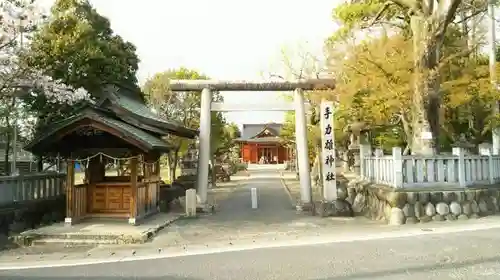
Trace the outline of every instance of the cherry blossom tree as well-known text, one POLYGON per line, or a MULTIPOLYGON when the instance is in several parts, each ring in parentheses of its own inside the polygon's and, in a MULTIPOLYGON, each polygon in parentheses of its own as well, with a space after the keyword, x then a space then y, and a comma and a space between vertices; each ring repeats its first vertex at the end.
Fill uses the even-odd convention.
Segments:
POLYGON ((43 94, 49 103, 56 103, 73 104, 82 100, 90 98, 88 92, 82 88, 76 89, 61 82, 45 75, 41 72, 32 70, 23 63, 21 59, 25 50, 25 46, 30 43, 30 35, 45 20, 45 16, 36 4, 34 0, 3 0, 0 4, 0 99, 4 101, 10 99, 28 94, 33 95, 38 95, 43 94))

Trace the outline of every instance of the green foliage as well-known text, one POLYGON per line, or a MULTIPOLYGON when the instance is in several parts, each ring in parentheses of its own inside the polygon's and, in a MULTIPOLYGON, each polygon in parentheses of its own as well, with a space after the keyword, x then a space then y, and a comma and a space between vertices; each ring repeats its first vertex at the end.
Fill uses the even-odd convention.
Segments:
POLYGON ((42 71, 54 79, 61 80, 65 83, 76 88, 85 88, 94 98, 99 98, 104 84, 118 84, 132 88, 137 88, 137 80, 136 76, 139 60, 136 54, 136 49, 134 45, 125 41, 118 35, 114 34, 108 19, 100 15, 87 0, 57 0, 52 8, 49 20, 39 31, 35 33, 31 43, 29 52, 26 58, 28 65, 42 71))
MULTIPOLYGON (((202 74, 195 70, 182 67, 178 69, 172 69, 156 74, 147 81, 143 88, 149 103, 159 114, 170 121, 174 121, 191 128, 198 128, 200 123, 200 110, 201 96, 199 92, 171 92, 168 82, 172 79, 193 80, 208 79, 206 75, 202 74)), ((228 152, 234 145, 232 140, 239 136, 239 131, 236 125, 227 123, 221 112, 211 112, 211 142, 210 148, 212 156, 218 156, 228 152)), ((177 165, 178 159, 184 155, 192 141, 187 140, 179 137, 169 136, 167 139, 174 149, 169 155, 169 160, 172 168, 177 165)), ((213 101, 222 102, 223 98, 219 92, 213 92, 213 101)))

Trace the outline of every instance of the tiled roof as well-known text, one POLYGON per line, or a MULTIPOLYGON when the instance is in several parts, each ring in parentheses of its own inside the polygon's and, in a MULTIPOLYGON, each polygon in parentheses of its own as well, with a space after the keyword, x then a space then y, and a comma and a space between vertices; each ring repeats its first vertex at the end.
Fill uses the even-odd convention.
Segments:
POLYGON ((268 124, 244 124, 243 126, 241 139, 250 139, 256 136, 261 132, 267 127, 273 134, 274 132, 276 136, 279 136, 283 125, 282 124, 274 123, 270 123, 268 124))

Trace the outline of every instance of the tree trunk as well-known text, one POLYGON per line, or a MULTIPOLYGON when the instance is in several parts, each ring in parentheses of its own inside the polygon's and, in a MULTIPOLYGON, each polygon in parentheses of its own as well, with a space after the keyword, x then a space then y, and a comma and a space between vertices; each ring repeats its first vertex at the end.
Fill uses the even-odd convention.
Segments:
POLYGON ((36 171, 39 172, 43 172, 43 157, 39 156, 41 157, 37 157, 36 164, 37 162, 37 166, 36 171))
POLYGON ((439 81, 439 72, 437 68, 439 55, 439 45, 432 31, 432 23, 428 20, 420 16, 412 16, 411 21, 411 26, 413 34, 414 59, 415 73, 413 96, 412 119, 413 123, 412 148, 412 154, 416 154, 431 155, 439 152, 439 110, 440 106, 439 81))
MULTIPOLYGON (((7 132, 6 139, 4 155, 4 159, 5 169, 4 171, 5 175, 9 175, 10 173, 10 163, 9 159, 10 147, 11 138, 10 140, 10 132, 7 132)), ((6 118, 8 122, 8 117, 6 117, 6 118)))
POLYGON ((173 152, 169 153, 168 157, 169 161, 170 173, 170 181, 173 182, 176 178, 176 171, 178 163, 179 158, 179 154, 180 146, 177 146, 174 150, 173 152))
POLYGON ((216 187, 217 174, 215 166, 216 165, 215 158, 214 154, 212 153, 210 157, 210 160, 212 164, 212 170, 211 174, 212 178, 212 188, 216 187))

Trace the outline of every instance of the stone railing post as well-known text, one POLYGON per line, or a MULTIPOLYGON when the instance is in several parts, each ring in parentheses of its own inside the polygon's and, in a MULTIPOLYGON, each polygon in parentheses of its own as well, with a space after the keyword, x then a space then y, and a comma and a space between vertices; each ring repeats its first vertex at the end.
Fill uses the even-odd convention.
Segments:
POLYGON ((392 173, 393 171, 393 186, 396 188, 402 188, 403 186, 403 166, 402 153, 402 149, 399 147, 393 147, 392 150, 392 154, 393 168, 392 173))
POLYGON ((488 170, 488 175, 489 183, 491 184, 495 184, 495 180, 494 171, 495 173, 494 166, 492 151, 492 148, 490 147, 486 144, 480 144, 479 147, 479 154, 482 156, 487 156, 488 158, 488 162, 487 166, 488 170))
POLYGON ((466 176, 465 171, 466 173, 465 166, 465 152, 463 148, 458 147, 454 147, 452 152, 453 154, 454 155, 458 157, 458 176, 459 186, 462 187, 466 187, 466 176))
POLYGON ((375 183, 380 183, 381 181, 381 172, 382 174, 381 161, 380 159, 383 155, 384 157, 383 150, 379 148, 378 148, 374 150, 375 160, 373 161, 374 167, 374 171, 373 178, 375 183))
POLYGON ((371 155, 371 146, 366 144, 362 144, 361 146, 360 144, 360 176, 365 179, 371 179, 369 172, 370 168, 371 168, 370 163, 372 162, 364 160, 366 157, 371 155))

